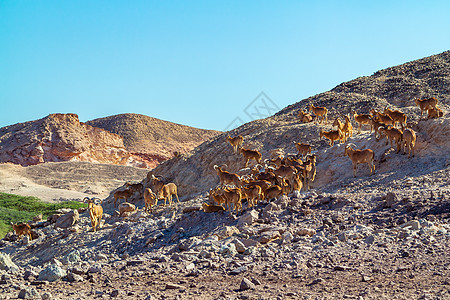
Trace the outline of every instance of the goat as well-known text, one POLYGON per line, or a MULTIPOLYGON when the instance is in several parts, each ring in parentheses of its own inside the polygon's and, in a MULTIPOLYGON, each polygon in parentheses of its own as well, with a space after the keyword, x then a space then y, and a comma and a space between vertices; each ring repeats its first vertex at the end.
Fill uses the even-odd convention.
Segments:
POLYGON ((91 224, 94 232, 95 232, 98 226, 99 230, 101 227, 101 221, 103 214, 103 209, 101 205, 102 201, 100 201, 97 205, 95 202, 96 198, 91 199, 87 197, 86 196, 83 200, 85 203, 87 199, 89 214, 91 220, 91 224))
POLYGON ((28 236, 30 241, 32 240, 31 227, 28 223, 19 223, 15 224, 11 222, 12 227, 16 234, 19 238, 23 235, 27 235, 28 236))
POLYGON ((125 201, 135 193, 130 189, 124 189, 126 190, 118 191, 114 192, 114 207, 116 207, 116 201, 119 199, 125 199, 125 201))
MULTIPOLYGON (((164 182, 158 178, 156 177, 152 174, 151 182, 154 188, 157 193, 161 190, 164 185, 164 182)), ((162 176, 157 176, 160 177, 162 176)))
POLYGON ((216 165, 215 164, 213 168, 216 170, 218 177, 219 175, 220 184, 222 185, 229 184, 233 184, 236 186, 240 186, 241 179, 240 178, 237 174, 228 172, 229 171, 222 170, 222 168, 216 165))
POLYGON ((419 107, 421 111, 420 116, 420 118, 422 118, 422 114, 424 110, 428 110, 432 108, 436 109, 437 103, 438 105, 438 101, 436 98, 432 97, 431 98, 423 99, 416 99, 415 102, 416 106, 420 106, 419 107))
POLYGON ((304 143, 298 143, 294 142, 299 155, 301 154, 303 160, 304 155, 310 154, 312 149, 311 145, 304 143))
POLYGON ((386 107, 384 110, 384 114, 385 114, 391 117, 394 123, 394 127, 398 122, 400 125, 403 131, 406 125, 407 118, 406 114, 398 110, 396 110, 394 111, 386 107))
POLYGON ((161 189, 158 194, 158 198, 162 200, 163 198, 164 200, 164 205, 166 205, 166 200, 170 201, 169 202, 169 206, 173 204, 172 198, 174 194, 175 195, 177 199, 178 203, 180 203, 180 201, 177 194, 177 186, 173 183, 167 183, 169 184, 165 184, 161 189))
POLYGON ((284 162, 284 161, 283 157, 280 156, 273 159, 266 159, 264 162, 266 165, 273 166, 276 168, 280 167, 284 162))
POLYGON ((230 212, 232 210, 232 206, 233 204, 233 209, 238 213, 240 209, 242 212, 242 205, 241 201, 243 196, 241 191, 239 188, 235 188, 229 189, 231 188, 226 188, 218 191, 219 195, 222 195, 226 200, 227 206, 230 212))
POLYGON ((347 114, 345 117, 345 122, 342 130, 345 136, 345 140, 346 142, 348 138, 352 137, 353 133, 353 127, 351 123, 350 118, 347 114))
POLYGON ((303 184, 301 176, 299 173, 297 173, 292 183, 292 190, 295 191, 301 191, 303 187, 303 184))
POLYGON ((219 205, 220 205, 224 204, 226 209, 228 208, 226 199, 224 197, 221 193, 219 193, 220 188, 218 187, 215 188, 217 189, 211 189, 209 192, 209 198, 211 202, 215 202, 219 205))
POLYGON ((298 112, 298 117, 299 117, 301 122, 304 123, 308 123, 313 121, 313 116, 310 114, 301 109, 298 112))
POLYGON ((343 134, 342 131, 338 129, 338 130, 325 131, 321 130, 319 134, 321 139, 324 136, 330 140, 329 144, 331 145, 329 146, 333 146, 335 141, 344 139, 343 138, 343 134))
POLYGON ((243 137, 241 135, 233 137, 227 136, 227 140, 231 145, 233 148, 235 153, 239 152, 238 151, 239 146, 241 146, 243 142, 243 137))
POLYGON ((432 108, 428 109, 428 114, 427 119, 432 119, 442 117, 444 113, 443 112, 440 108, 436 107, 437 108, 432 108))
POLYGON ((389 127, 384 127, 380 128, 380 131, 386 135, 386 140, 387 138, 386 144, 388 144, 388 140, 390 142, 390 146, 393 147, 393 146, 392 142, 395 141, 397 146, 397 153, 400 152, 401 141, 403 132, 401 130, 394 127, 389 127))
POLYGON ((283 158, 285 154, 284 150, 281 148, 275 148, 277 149, 273 149, 269 151, 269 152, 271 156, 271 160, 276 159, 280 157, 283 158))
POLYGON ((326 123, 327 119, 327 115, 328 111, 326 107, 317 107, 312 104, 310 104, 310 111, 312 111, 316 117, 315 123, 317 124, 319 117, 321 117, 320 123, 321 123, 325 120, 326 123))
POLYGON ((304 182, 303 185, 306 190, 310 190, 310 183, 314 181, 315 180, 316 172, 316 155, 314 154, 312 155, 307 157, 307 159, 304 164, 302 169, 302 173, 304 182))
POLYGON ((293 180, 294 177, 297 172, 296 168, 291 166, 281 166, 275 170, 274 171, 273 173, 277 176, 290 180, 293 180))
POLYGON ((255 185, 251 186, 246 186, 242 188, 242 191, 246 198, 248 202, 248 207, 252 207, 256 205, 258 201, 258 200, 262 200, 264 199, 264 195, 260 186, 258 185, 255 185))
POLYGON ((350 145, 347 145, 345 149, 344 155, 348 156, 351 160, 352 161, 354 177, 356 177, 356 173, 357 165, 361 163, 368 163, 370 171, 371 176, 372 174, 372 170, 374 175, 375 173, 374 157, 374 153, 373 150, 369 149, 361 150, 356 150, 352 149, 350 145))
POLYGON ((384 126, 384 124, 380 122, 374 117, 372 118, 371 119, 371 131, 374 130, 375 137, 378 141, 379 132, 379 128, 384 126))
POLYGON ((239 151, 243 156, 246 160, 245 167, 247 167, 249 160, 255 160, 259 165, 261 162, 262 156, 260 152, 256 150, 245 149, 243 147, 239 149, 239 151))
POLYGON ((279 197, 283 192, 281 187, 277 185, 272 185, 274 186, 269 187, 264 194, 266 200, 268 201, 271 199, 279 197))
POLYGON ((386 126, 390 125, 393 126, 394 126, 394 122, 392 118, 391 117, 380 112, 378 112, 374 109, 372 109, 371 112, 375 119, 376 118, 378 119, 376 120, 386 126))
POLYGON ((343 125, 345 125, 340 121, 339 117, 340 116, 336 117, 335 121, 333 122, 332 127, 338 127, 336 128, 341 130, 343 129, 343 125))
POLYGON ((206 213, 220 212, 224 212, 225 210, 226 209, 222 206, 220 205, 216 205, 204 203, 202 205, 202 210, 206 213))
POLYGON ((357 114, 356 111, 353 111, 353 116, 354 120, 358 123, 358 133, 361 133, 361 129, 363 124, 371 125, 371 121, 372 115, 368 114, 357 114))
POLYGON ((264 195, 269 187, 272 186, 273 183, 269 182, 271 181, 263 180, 255 180, 257 181, 248 182, 250 183, 246 184, 246 187, 259 186, 261 189, 263 195, 264 195))
POLYGON ((145 207, 144 211, 147 212, 152 211, 152 206, 154 205, 156 206, 158 201, 158 197, 157 196, 150 188, 146 188, 144 192, 145 207))
POLYGON ((416 135, 415 131, 410 128, 408 128, 404 130, 402 136, 402 144, 404 144, 404 151, 406 155, 406 148, 408 148, 408 157, 409 159, 412 151, 412 155, 414 158, 414 151, 416 139, 416 135))
POLYGON ((133 192, 133 194, 137 192, 139 193, 139 196, 142 196, 144 187, 142 183, 131 184, 130 182, 126 182, 125 187, 133 192))

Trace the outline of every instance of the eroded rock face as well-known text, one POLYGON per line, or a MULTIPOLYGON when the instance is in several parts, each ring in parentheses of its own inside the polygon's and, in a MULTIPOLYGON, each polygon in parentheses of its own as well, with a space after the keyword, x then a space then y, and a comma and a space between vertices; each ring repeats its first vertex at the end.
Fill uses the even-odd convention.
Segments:
POLYGON ((209 138, 219 133, 215 131, 199 129, 187 126, 172 123, 136 114, 124 114, 95 120, 84 123, 79 121, 78 115, 72 113, 66 114, 57 113, 38 120, 15 124, 7 127, 0 128, 0 162, 10 162, 26 166, 47 162, 80 161, 124 165, 147 168, 153 168, 163 161, 181 153, 185 153, 209 138))
MULTIPOLYGON (((42 119, 13 125, 2 128, 0 132, 0 161, 16 163, 25 166, 46 162, 54 162, 75 160, 83 161, 118 164, 122 165, 133 164, 130 153, 125 149, 122 137, 98 128, 90 126, 80 122, 77 114, 52 114, 42 119)), ((136 164, 140 163, 136 160, 136 164)))

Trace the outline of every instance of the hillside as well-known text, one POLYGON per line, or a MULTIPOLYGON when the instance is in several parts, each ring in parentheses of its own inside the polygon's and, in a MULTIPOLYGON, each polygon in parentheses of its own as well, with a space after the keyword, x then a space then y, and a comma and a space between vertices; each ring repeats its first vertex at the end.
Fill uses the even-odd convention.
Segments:
POLYGON ((129 152, 136 153, 143 153, 153 155, 157 158, 160 157, 161 161, 173 157, 174 152, 182 153, 186 153, 210 138, 219 134, 220 132, 212 130, 205 130, 161 120, 147 116, 138 114, 121 114, 97 119, 86 122, 86 124, 103 129, 123 137, 125 147, 129 152))
MULTIPOLYGON (((350 113, 353 109, 361 113, 366 113, 373 108, 381 110, 387 106, 404 111, 408 117, 408 122, 418 123, 414 127, 418 132, 416 159, 429 159, 429 151, 436 158, 434 168, 438 169, 445 168, 448 158, 450 127, 448 115, 438 120, 418 121, 420 109, 414 105, 414 99, 434 96, 439 99, 441 108, 448 112, 450 101, 450 50, 446 52, 379 71, 370 76, 362 77, 339 85, 330 91, 316 95, 298 102, 283 109, 274 116, 245 124, 228 134, 244 136, 244 147, 260 150, 264 158, 268 158, 270 149, 282 148, 287 152, 296 153, 293 141, 310 142, 318 156, 317 166, 318 170, 317 180, 313 186, 319 188, 337 180, 341 182, 351 176, 351 164, 348 158, 343 157, 344 148, 338 145, 330 149, 326 140, 319 140, 319 129, 330 130, 332 121, 337 115, 350 113), (328 125, 301 124, 296 116, 299 109, 307 109, 310 103, 319 106, 326 106, 329 110, 328 125)), ((212 167, 216 164, 227 164, 227 170, 235 172, 242 168, 244 164, 242 156, 233 153, 223 134, 195 149, 192 153, 165 162, 153 170, 150 174, 161 175, 168 181, 172 181, 178 184, 181 195, 186 196, 202 192, 218 184, 218 178, 212 167)), ((377 170, 389 171, 393 166, 400 166, 406 163, 413 164, 401 155, 392 154, 384 142, 377 142, 370 133, 364 130, 362 135, 354 135, 349 142, 356 143, 358 147, 370 147, 376 152, 377 170)))

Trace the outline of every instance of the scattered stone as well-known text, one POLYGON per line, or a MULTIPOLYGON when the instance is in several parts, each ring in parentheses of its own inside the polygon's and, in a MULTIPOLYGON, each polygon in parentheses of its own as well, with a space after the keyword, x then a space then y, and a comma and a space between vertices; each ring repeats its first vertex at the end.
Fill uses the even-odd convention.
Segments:
POLYGON ((10 254, 8 254, 1 252, 0 253, 0 270, 5 270, 16 269, 18 268, 16 264, 13 263, 9 255, 10 254))
POLYGON ((232 242, 235 246, 237 252, 243 254, 245 252, 246 248, 244 244, 239 240, 238 241, 237 239, 232 242))
POLYGON ((344 232, 340 232, 338 235, 338 237, 339 241, 343 242, 347 242, 348 238, 347 234, 344 232))
POLYGON ((247 267, 246 266, 242 266, 240 267, 239 267, 229 272, 229 275, 238 275, 242 273, 247 271, 247 267))
POLYGON ((38 292, 37 292, 35 288, 31 287, 29 287, 21 289, 18 295, 18 298, 23 299, 36 299, 40 298, 40 296, 38 292))
POLYGON ((182 212, 185 213, 189 213, 195 211, 199 211, 201 210, 201 206, 191 206, 183 208, 182 212))
POLYGON ((49 266, 40 272, 38 277, 38 281, 45 281, 52 282, 60 280, 63 277, 67 275, 66 271, 62 268, 56 264, 50 264, 49 266))
POLYGON ((74 250, 72 251, 63 257, 61 258, 61 262, 65 265, 72 264, 81 261, 80 253, 78 250, 74 250))
POLYGON ((172 283, 167 283, 165 287, 166 291, 168 289, 184 289, 184 286, 172 283))
POLYGON ((246 225, 251 225, 257 220, 259 215, 258 211, 254 210, 251 210, 239 218, 237 225, 239 227, 246 225))
POLYGON ((116 289, 112 291, 110 295, 112 297, 117 297, 119 294, 119 290, 116 289))
POLYGON ((421 229, 421 226, 419 221, 417 220, 412 220, 410 221, 405 223, 401 225, 401 228, 405 228, 410 227, 412 231, 413 230, 417 230, 421 229))
POLYGON ((82 276, 72 272, 69 272, 67 276, 67 280, 70 282, 83 282, 84 280, 84 278, 82 276))
POLYGON ((316 234, 316 230, 308 228, 304 228, 300 229, 297 233, 297 235, 302 236, 314 236, 312 235, 316 234))
POLYGON ((350 270, 350 267, 338 265, 336 267, 335 265, 333 269, 336 271, 346 271, 350 270))
POLYGON ((255 289, 256 288, 255 284, 246 278, 244 277, 241 282, 240 285, 240 290, 243 291, 251 289, 255 289))
POLYGON ((274 231, 269 231, 265 232, 259 237, 258 242, 264 244, 268 243, 277 239, 281 239, 281 236, 279 231, 277 230, 272 230, 274 231))
POLYGON ((384 208, 392 208, 395 203, 398 202, 398 198, 396 194, 392 192, 388 192, 386 196, 383 205, 384 208))
POLYGON ((322 278, 317 278, 313 280, 311 284, 314 285, 320 283, 324 281, 322 278))
POLYGON ((53 297, 51 293, 49 292, 44 292, 46 293, 42 294, 41 299, 44 300, 49 300, 53 299, 53 297))
POLYGON ((238 234, 240 233, 239 229, 234 226, 224 226, 222 227, 214 233, 218 238, 220 240, 224 239, 233 235, 234 234, 238 234))
POLYGON ((373 244, 375 239, 376 238, 372 235, 368 236, 364 239, 364 241, 365 243, 369 245, 373 244))

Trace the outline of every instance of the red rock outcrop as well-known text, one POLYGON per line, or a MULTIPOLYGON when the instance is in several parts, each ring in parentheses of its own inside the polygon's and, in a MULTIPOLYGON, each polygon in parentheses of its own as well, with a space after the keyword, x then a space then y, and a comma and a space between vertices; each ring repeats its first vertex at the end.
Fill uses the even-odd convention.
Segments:
POLYGON ((34 165, 39 163, 48 162, 71 161, 71 160, 147 167, 145 160, 131 154, 125 149, 122 137, 102 129, 88 125, 79 121, 78 115, 74 114, 63 114, 57 113, 38 120, 15 124, 0 129, 0 162, 10 162, 19 164, 23 166, 34 165))

